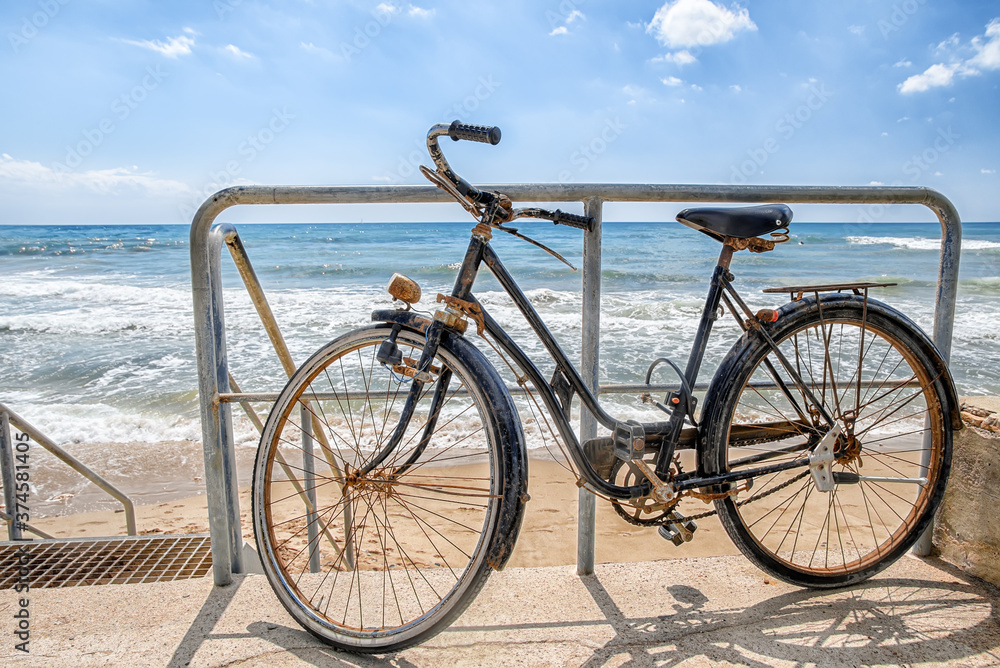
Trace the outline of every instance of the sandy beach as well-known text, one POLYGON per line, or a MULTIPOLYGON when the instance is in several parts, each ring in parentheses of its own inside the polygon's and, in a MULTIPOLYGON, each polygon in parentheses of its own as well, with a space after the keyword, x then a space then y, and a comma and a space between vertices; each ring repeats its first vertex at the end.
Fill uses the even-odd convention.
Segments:
MULTIPOLYGON (((550 458, 533 458, 530 463, 529 503, 517 544, 509 565, 520 567, 556 566, 574 564, 576 560, 578 489, 570 472, 550 458)), ((658 536, 655 528, 633 526, 618 516, 608 502, 598 499, 597 512, 596 562, 601 563, 642 561, 654 559, 721 555, 738 553, 716 518, 701 519, 694 541, 677 547, 658 536)), ((207 499, 203 493, 136 507, 139 534, 208 533, 207 499)), ((121 535, 125 532, 124 512, 114 510, 77 513, 39 519, 34 525, 56 537, 75 537, 121 535)), ((250 487, 241 487, 240 502, 244 538, 252 544, 254 539, 250 517, 250 487)), ((699 501, 686 500, 682 505, 682 513, 691 514, 706 511, 711 507, 699 501)), ((241 482, 249 479, 249 470, 241 465, 241 482)), ((191 489, 186 482, 181 488, 191 489)))

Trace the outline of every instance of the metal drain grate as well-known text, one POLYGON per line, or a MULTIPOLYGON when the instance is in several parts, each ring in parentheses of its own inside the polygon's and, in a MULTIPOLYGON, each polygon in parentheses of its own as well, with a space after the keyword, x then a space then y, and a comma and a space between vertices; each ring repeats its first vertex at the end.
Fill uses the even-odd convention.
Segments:
POLYGON ((0 589, 15 588, 25 570, 30 588, 45 588, 111 584, 129 584, 165 581, 201 577, 211 570, 210 536, 206 535, 165 535, 115 538, 20 541, 0 543, 0 589), (28 555, 25 569, 22 564, 24 554, 28 555))

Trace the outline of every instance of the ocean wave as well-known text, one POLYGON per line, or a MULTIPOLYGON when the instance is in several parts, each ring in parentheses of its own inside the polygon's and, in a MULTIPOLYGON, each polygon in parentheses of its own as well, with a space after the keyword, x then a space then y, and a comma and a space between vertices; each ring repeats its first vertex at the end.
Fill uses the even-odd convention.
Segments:
POLYGON ((968 279, 960 281, 960 287, 963 291, 967 291, 975 294, 992 295, 1000 294, 1000 276, 994 276, 990 277, 981 277, 973 279, 968 279))
POLYGON ((686 274, 665 274, 649 272, 627 271, 612 269, 605 269, 600 273, 605 281, 620 281, 638 285, 668 283, 682 284, 705 283, 705 277, 686 274))
MULTIPOLYGON (((918 237, 886 237, 864 236, 849 236, 845 238, 848 243, 860 245, 889 245, 910 250, 939 250, 941 246, 941 239, 918 237)), ((962 250, 976 251, 983 250, 1000 250, 1000 242, 972 239, 966 239, 961 242, 962 250)))
POLYGON ((0 240, 0 257, 4 256, 15 257, 56 256, 82 254, 108 255, 119 253, 148 252, 156 250, 172 250, 176 247, 187 245, 184 239, 162 239, 153 237, 116 238, 102 237, 85 237, 26 241, 22 240, 0 240))

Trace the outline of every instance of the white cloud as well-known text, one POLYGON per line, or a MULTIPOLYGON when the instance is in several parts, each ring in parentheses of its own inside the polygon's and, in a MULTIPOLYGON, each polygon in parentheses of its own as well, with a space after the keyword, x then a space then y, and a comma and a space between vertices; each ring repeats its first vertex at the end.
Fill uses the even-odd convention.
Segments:
POLYGON ((880 136, 883 137, 889 136, 889 133, 884 131, 883 131, 880 136))
POLYGON ((374 12, 385 15, 390 15, 395 14, 399 12, 399 7, 391 3, 387 3, 383 2, 376 6, 374 12))
POLYGON ((328 60, 336 60, 340 58, 329 49, 319 46, 318 46, 311 42, 308 43, 304 42, 300 42, 300 47, 307 52, 311 54, 316 55, 328 60))
POLYGON ((931 66, 921 74, 911 76, 898 86, 899 91, 904 94, 926 91, 933 87, 946 86, 950 85, 953 81, 958 65, 935 64, 931 66))
POLYGON ((904 94, 923 92, 935 87, 949 86, 953 83, 956 76, 967 77, 981 75, 983 70, 993 70, 1000 69, 1000 18, 994 18, 987 25, 984 35, 974 37, 964 49, 957 33, 936 46, 937 53, 947 55, 950 62, 931 65, 923 73, 911 76, 898 86, 898 90, 904 94), (974 54, 967 58, 959 56, 970 54, 974 54))
POLYGON ((880 181, 875 180, 871 180, 868 185, 873 186, 880 186, 884 185, 884 183, 880 181))
POLYGON ((228 44, 224 50, 233 56, 237 58, 250 59, 254 58, 253 54, 246 52, 242 50, 238 47, 232 44, 228 44))
POLYGON ((565 17, 565 25, 555 27, 549 34, 549 36, 564 35, 569 33, 568 26, 578 20, 581 20, 586 18, 582 12, 574 9, 565 17))
POLYGON ((995 174, 997 170, 993 169, 982 168, 981 171, 982 174, 995 174))
POLYGON ((741 8, 734 11, 708 0, 669 0, 657 10, 651 22, 647 27, 647 33, 654 35, 658 41, 670 48, 680 48, 711 45, 731 41, 739 31, 758 29, 750 17, 747 9, 741 8))
POLYGON ((629 84, 624 86, 621 90, 626 97, 630 98, 627 104, 632 105, 639 103, 637 102, 648 103, 654 99, 644 87, 629 84))
POLYGON ((688 65, 697 62, 697 58, 687 50, 682 50, 676 52, 664 54, 651 59, 651 62, 655 63, 662 62, 668 62, 676 64, 680 66, 688 65))
POLYGON ((694 91, 702 91, 703 89, 702 87, 696 84, 692 84, 690 88, 694 91))
POLYGON ((905 59, 901 59, 894 64, 893 67, 904 68, 912 66, 912 61, 907 60, 905 59))
POLYGON ((167 38, 166 43, 158 40, 121 40, 123 43, 148 49, 170 58, 176 58, 182 55, 189 55, 195 43, 194 37, 189 36, 196 34, 191 28, 185 28, 183 32, 188 33, 177 37, 167 38))
POLYGON ((941 42, 935 47, 935 51, 939 53, 947 53, 949 52, 960 44, 960 38, 958 33, 955 33, 947 39, 941 42))
POLYGON ((985 37, 989 39, 984 43, 981 37, 973 38, 971 44, 973 48, 977 52, 975 56, 967 61, 967 65, 988 70, 1000 69, 1000 18, 995 18, 986 26, 985 37))
POLYGON ((161 194, 172 195, 189 193, 191 189, 186 185, 176 181, 158 178, 149 173, 139 173, 137 167, 121 167, 102 170, 89 170, 80 172, 60 171, 32 161, 16 159, 4 153, 0 158, 0 182, 6 181, 29 187, 83 188, 100 193, 113 193, 124 188, 142 190, 151 194, 161 194))
POLYGON ((851 25, 847 28, 852 34, 860 36, 864 34, 866 26, 862 25, 851 25))
POLYGON ((743 89, 740 85, 734 84, 735 85, 730 85, 729 88, 732 92, 736 93, 740 93, 743 89))
POLYGON ((671 87, 675 87, 683 84, 683 80, 676 77, 671 76, 666 78, 662 78, 661 81, 664 85, 671 87))
POLYGON ((410 4, 408 11, 408 16, 424 19, 428 19, 435 15, 436 11, 435 9, 427 9, 411 5, 410 4))

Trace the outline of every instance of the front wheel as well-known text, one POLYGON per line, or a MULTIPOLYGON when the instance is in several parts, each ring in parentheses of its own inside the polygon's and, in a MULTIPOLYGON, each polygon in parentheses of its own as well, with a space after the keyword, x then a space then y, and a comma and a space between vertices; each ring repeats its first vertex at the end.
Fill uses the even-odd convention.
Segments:
POLYGON ((717 380, 724 388, 707 421, 707 449, 704 466, 716 474, 804 459, 831 427, 823 412, 843 431, 834 444, 833 491, 821 492, 807 466, 755 477, 748 489, 742 482, 729 497, 715 501, 721 521, 741 551, 764 570, 791 583, 811 587, 843 586, 868 578, 901 556, 928 526, 944 492, 951 461, 952 427, 948 414, 947 372, 929 357, 926 337, 908 320, 886 306, 859 298, 807 301, 786 313, 769 332, 781 354, 777 354, 760 336, 753 337, 741 353, 742 358, 717 380))
POLYGON ((403 361, 382 366, 375 356, 391 329, 377 326, 346 334, 317 351, 292 377, 272 409, 262 434, 253 478, 253 514, 255 535, 265 573, 283 605, 300 624, 329 644, 348 651, 381 653, 398 650, 430 638, 454 620, 476 596, 490 572, 485 556, 497 523, 504 484, 501 446, 494 414, 474 371, 443 343, 429 368, 430 380, 424 386, 398 449, 376 460, 391 436, 411 388, 410 376, 426 340, 422 335, 403 329, 396 340, 403 361))

